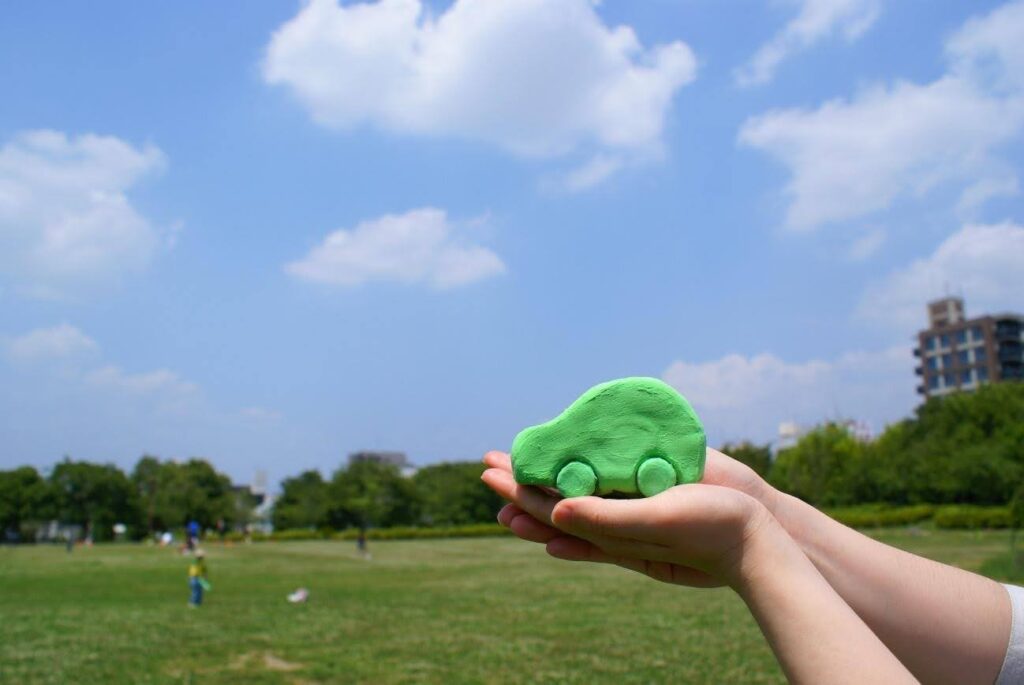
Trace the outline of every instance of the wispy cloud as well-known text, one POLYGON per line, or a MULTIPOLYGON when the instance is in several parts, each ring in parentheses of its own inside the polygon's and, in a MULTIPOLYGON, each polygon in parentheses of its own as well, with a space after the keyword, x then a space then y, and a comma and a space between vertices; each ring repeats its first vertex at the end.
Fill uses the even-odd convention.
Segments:
MULTIPOLYGON (((287 87, 322 125, 344 130, 366 123, 386 131, 419 136, 439 136, 484 141, 521 156, 556 157, 587 146, 624 155, 659 148, 665 120, 676 91, 696 77, 697 64, 691 49, 680 40, 646 49, 629 26, 607 27, 590 0, 533 0, 529 2, 494 2, 490 0, 457 0, 435 17, 419 0, 389 0, 341 5, 335 0, 312 0, 275 32, 267 48, 262 72, 267 83, 287 87)), ((611 174, 591 174, 589 186, 611 174)))
POLYGON ((735 71, 736 82, 742 86, 762 85, 771 81, 780 65, 788 58, 811 47, 821 41, 834 36, 840 36, 849 42, 857 39, 873 25, 879 15, 881 7, 881 0, 796 0, 790 4, 797 4, 797 14, 768 42, 759 48, 749 61, 735 71))
POLYGON ((853 351, 831 360, 814 359, 792 363, 768 352, 749 356, 732 354, 706 362, 675 361, 664 371, 662 378, 688 398, 700 414, 711 437, 717 442, 739 438, 772 439, 780 423, 790 421, 812 424, 831 419, 850 418, 869 422, 875 430, 906 415, 915 403, 913 361, 909 344, 875 351, 853 351))
POLYGON ((126 194, 141 178, 165 166, 165 157, 159 149, 151 145, 138 148, 118 138, 88 134, 74 137, 50 129, 19 133, 0 147, 0 275, 7 277, 21 292, 48 297, 62 297, 84 286, 115 280, 121 275, 142 269, 161 245, 162 234, 131 203, 126 194))
POLYGON ((899 199, 919 198, 942 186, 962 193, 960 203, 976 204, 998 193, 1012 192, 1016 187, 1016 175, 996 156, 1001 146, 1020 138, 1024 124, 1024 53, 1018 47, 1024 43, 1024 2, 1013 2, 967 24, 946 43, 949 71, 937 80, 923 84, 901 81, 866 88, 851 98, 828 101, 816 109, 787 109, 772 111, 746 120, 739 133, 740 143, 767 152, 787 167, 791 178, 784 191, 789 200, 785 223, 792 229, 810 230, 888 209, 899 199))
POLYGON ((401 214, 390 214, 362 222, 352 229, 339 229, 329 234, 302 259, 285 265, 286 272, 299 279, 338 286, 354 286, 373 281, 391 281, 412 284, 423 283, 439 289, 453 288, 505 273, 506 268, 502 260, 492 250, 463 241, 443 210, 432 208, 421 208, 401 214))
POLYGON ((879 281, 869 285, 858 307, 857 318, 888 326, 905 335, 923 327, 926 322, 925 303, 951 290, 964 293, 970 307, 979 311, 1019 308, 1024 287, 1024 226, 1010 222, 991 225, 967 225, 938 245, 932 253, 895 270, 879 281))

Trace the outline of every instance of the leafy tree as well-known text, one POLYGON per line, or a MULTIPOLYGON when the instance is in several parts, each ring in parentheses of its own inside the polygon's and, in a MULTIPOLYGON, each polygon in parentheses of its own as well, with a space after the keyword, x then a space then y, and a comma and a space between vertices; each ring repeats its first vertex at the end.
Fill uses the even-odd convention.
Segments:
POLYGON ((113 537, 112 527, 116 522, 135 527, 138 520, 138 511, 135 491, 131 482, 123 472, 112 464, 101 465, 88 462, 66 459, 54 467, 50 477, 53 490, 58 518, 65 523, 77 524, 90 531, 95 540, 105 540, 113 537))
POLYGON ((145 520, 146 529, 151 533, 164 528, 158 525, 157 512, 163 474, 163 464, 156 458, 145 454, 136 464, 130 477, 137 491, 140 509, 145 520))
POLYGON ((240 511, 229 478, 215 469, 207 460, 191 459, 186 462, 161 461, 151 456, 143 456, 133 469, 131 479, 137 494, 143 516, 149 532, 179 527, 194 519, 206 528, 213 527, 220 518, 231 524, 244 515, 240 511))
POLYGON ((879 500, 895 502, 1002 504, 1007 503, 1024 476, 1024 384, 1006 383, 983 387, 975 392, 932 398, 918 409, 915 417, 889 427, 875 444, 869 471, 870 481, 877 486, 879 500))
POLYGON ((771 445, 757 445, 748 441, 743 441, 738 443, 727 443, 721 447, 720 451, 752 468, 756 472, 763 477, 767 477, 772 465, 771 445))
POLYGON ((372 526, 383 527, 412 524, 416 521, 417 507, 415 492, 412 482, 401 475, 395 466, 373 461, 359 461, 335 472, 328 490, 330 499, 326 520, 332 527, 339 528, 354 526, 364 529, 372 526))
POLYGON ((317 470, 308 470, 295 477, 285 479, 282 483, 282 493, 274 504, 272 515, 272 523, 276 531, 295 528, 318 528, 328 524, 327 518, 329 498, 328 485, 317 470))
POLYGON ((794 446, 782 451, 778 454, 771 473, 771 482, 777 487, 815 505, 841 505, 856 502, 856 473, 862 466, 864 459, 864 446, 843 426, 833 423, 827 423, 802 436, 794 446))
POLYGON ((413 479, 421 507, 421 520, 428 525, 458 525, 493 521, 502 505, 502 499, 480 481, 485 465, 474 462, 444 463, 426 467, 418 471, 413 479))
POLYGON ((53 492, 45 480, 32 466, 24 466, 14 469, 0 472, 0 533, 10 531, 16 534, 22 533, 23 525, 30 522, 39 522, 52 517, 54 513, 53 500, 53 492))

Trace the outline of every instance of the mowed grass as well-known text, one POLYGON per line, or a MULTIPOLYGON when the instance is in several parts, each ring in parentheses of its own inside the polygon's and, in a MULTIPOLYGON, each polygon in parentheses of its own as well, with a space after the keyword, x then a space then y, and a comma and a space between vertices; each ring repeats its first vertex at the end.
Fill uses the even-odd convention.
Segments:
MULTIPOLYGON (((740 601, 728 590, 701 591, 664 585, 612 567, 562 563, 547 557, 540 547, 510 538, 484 539, 379 542, 372 546, 373 560, 361 560, 350 542, 301 542, 207 547, 212 590, 201 610, 187 608, 186 558, 168 550, 136 545, 103 545, 66 554, 62 547, 0 548, 0 683, 577 683, 720 682, 774 683, 785 682, 756 625, 740 601), (300 586, 311 590, 308 604, 287 604, 285 595, 300 586)), ((1007 532, 882 532, 883 540, 972 570, 1007 547, 1007 532)))

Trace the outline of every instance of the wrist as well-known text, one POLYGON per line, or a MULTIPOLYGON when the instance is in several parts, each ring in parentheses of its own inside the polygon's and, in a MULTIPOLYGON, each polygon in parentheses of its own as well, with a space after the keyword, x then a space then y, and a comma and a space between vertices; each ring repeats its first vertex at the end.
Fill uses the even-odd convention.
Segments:
POLYGON ((797 544, 775 518, 767 507, 763 507, 758 521, 751 521, 752 528, 740 547, 732 572, 727 582, 740 596, 746 599, 763 583, 781 573, 787 573, 792 566, 808 562, 797 544))

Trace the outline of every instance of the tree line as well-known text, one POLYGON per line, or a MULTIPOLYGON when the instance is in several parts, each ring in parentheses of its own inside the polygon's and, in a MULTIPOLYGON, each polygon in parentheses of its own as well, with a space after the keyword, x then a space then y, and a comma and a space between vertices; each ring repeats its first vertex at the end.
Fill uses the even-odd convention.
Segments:
MULTIPOLYGON (((793 446, 773 454, 771 447, 747 442, 723 445, 723 451, 751 466, 775 486, 819 507, 839 507, 864 503, 1005 505, 1024 482, 1024 383, 1005 383, 927 401, 909 418, 891 425, 875 440, 861 440, 839 423, 825 423, 804 434, 793 446)), ((0 532, 32 539, 35 525, 54 520, 88 529, 96 540, 111 538, 114 523, 126 524, 130 537, 180 527, 193 518, 206 528, 214 528, 219 521, 236 528, 248 522, 255 502, 248 490, 233 488, 228 477, 200 458, 178 463, 144 455, 127 474, 113 465, 65 459, 44 475, 29 466, 0 472, 0 532)), ((408 478, 391 465, 363 460, 334 471, 329 480, 313 469, 285 479, 271 518, 274 529, 332 529, 403 526, 448 526, 492 522, 502 502, 478 480, 484 466, 478 463, 442 463, 423 468, 408 478)))
MULTIPOLYGON (((251 522, 257 501, 247 488, 233 487, 228 476, 217 471, 207 460, 167 461, 144 455, 127 474, 114 465, 64 459, 45 476, 30 465, 0 472, 0 533, 9 540, 33 540, 40 527, 53 520, 100 541, 113 538, 115 524, 126 525, 126 536, 137 539, 164 530, 178 530, 193 519, 206 529, 237 529, 251 522)), ((282 492, 273 509, 272 524, 278 530, 301 528, 343 529, 348 527, 441 526, 493 522, 501 503, 496 495, 481 483, 482 463, 443 463, 422 468, 411 478, 403 477, 395 466, 374 462, 358 462, 334 472, 330 480, 325 480, 318 471, 308 471, 282 481, 282 492)))
POLYGON ((913 417, 888 426, 880 436, 870 441, 861 440, 839 423, 824 423, 802 436, 793 447, 779 451, 773 461, 769 446, 746 443, 724 446, 723 451, 751 465, 775 486, 817 506, 832 507, 881 502, 894 505, 933 504, 1003 505, 1009 503, 1024 481, 1024 383, 1005 383, 981 387, 978 391, 933 398, 918 407, 913 417))

